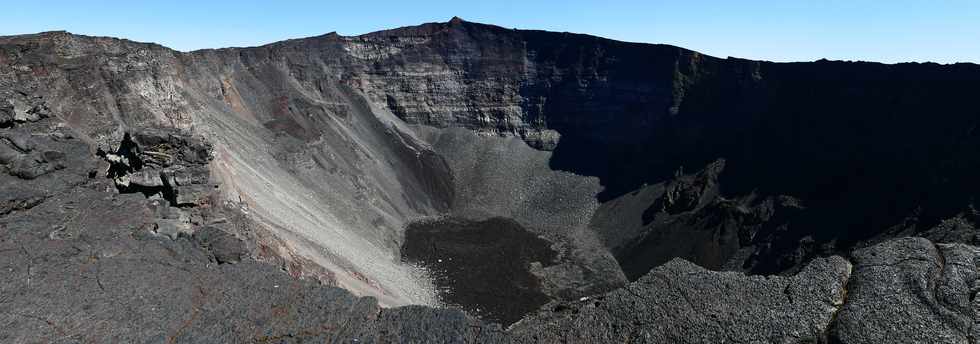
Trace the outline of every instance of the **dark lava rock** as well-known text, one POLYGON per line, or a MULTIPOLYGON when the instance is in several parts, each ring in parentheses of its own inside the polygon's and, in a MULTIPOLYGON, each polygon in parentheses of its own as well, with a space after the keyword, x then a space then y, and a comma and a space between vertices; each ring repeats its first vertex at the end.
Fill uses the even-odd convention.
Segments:
POLYGON ((35 144, 31 137, 29 133, 23 132, 8 132, 0 133, 0 138, 5 139, 11 143, 15 148, 22 152, 26 153, 31 151, 35 148, 35 144))
POLYGON ((749 276, 733 272, 713 272, 679 259, 656 268, 645 276, 623 288, 604 295, 552 305, 514 325, 510 330, 518 342, 537 343, 617 343, 628 342, 651 343, 814 343, 824 340, 826 331, 838 309, 844 302, 851 264, 839 257, 815 260, 798 274, 791 277, 769 276, 749 276))
POLYGON ((64 160, 66 156, 63 152, 57 151, 50 150, 44 151, 41 155, 45 162, 53 163, 58 162, 64 160))
POLYGON ((247 252, 245 244, 242 240, 229 233, 213 227, 205 227, 193 233, 193 239, 203 247, 207 248, 214 257, 217 262, 222 264, 227 263, 238 263, 247 252))
POLYGON ((502 218, 493 218, 482 221, 449 218, 413 223, 408 226, 402 248, 403 260, 421 265, 430 272, 444 302, 461 307, 487 320, 506 325, 514 322, 549 301, 548 297, 541 292, 538 279, 532 272, 532 264, 551 265, 556 258, 556 253, 549 247, 550 243, 530 233, 513 220, 502 218))
POLYGON ((43 155, 37 154, 32 154, 28 155, 24 155, 12 163, 9 169, 10 174, 26 180, 34 179, 51 172, 65 168, 65 165, 59 161, 49 162, 43 155))
POLYGON ((974 301, 977 285, 979 251, 976 247, 963 245, 936 245, 924 238, 903 238, 855 251, 853 255, 854 269, 848 289, 847 300, 838 315, 832 331, 834 342, 846 343, 971 343, 976 334, 974 324, 977 320, 974 301))
POLYGON ((54 147, 59 146, 56 139, 52 136, 41 138, 32 138, 30 132, 26 130, 6 129, 0 132, 0 165, 6 165, 9 175, 26 180, 32 180, 56 170, 64 169, 70 162, 65 153, 61 151, 50 149, 43 149, 47 144, 54 147), (46 143, 41 146, 38 141, 46 143))
POLYGON ((9 164, 13 162, 23 154, 9 145, 5 144, 6 143, 0 140, 0 164, 9 164))
MULTIPOLYGON (((0 343, 48 342, 61 343, 110 342, 263 343, 342 342, 346 343, 399 342, 487 343, 507 342, 507 334, 498 326, 484 324, 460 311, 416 306, 383 310, 374 298, 357 298, 343 289, 294 278, 273 265, 246 257, 240 241, 216 228, 205 227, 191 237, 178 236, 173 239, 145 234, 146 223, 155 216, 178 217, 176 208, 149 209, 153 202, 138 194, 114 194, 103 191, 111 187, 108 179, 86 179, 84 163, 51 173, 50 177, 7 184, 6 176, 0 176, 0 284, 0 343), (212 264, 213 260, 221 263, 238 261, 238 264, 212 264)), ((91 159, 84 150, 68 155, 68 159, 91 159)))
POLYGON ((671 214, 675 214, 695 209, 703 200, 708 192, 717 185, 717 181, 719 176, 724 169, 725 161, 721 159, 707 166, 704 170, 693 176, 685 176, 682 169, 677 172, 674 179, 667 183, 665 192, 648 210, 644 212, 644 222, 648 223, 652 221, 654 216, 652 212, 661 211, 671 214))
POLYGON ((188 185, 178 187, 176 195, 174 199, 174 204, 184 206, 192 206, 201 204, 205 202, 215 189, 215 186, 211 185, 188 185))
POLYGON ((980 213, 971 205, 967 210, 953 217, 944 220, 934 227, 924 232, 920 233, 921 236, 937 243, 963 243, 973 245, 980 245, 980 231, 977 230, 977 224, 980 219, 980 213))
POLYGON ((168 167, 169 163, 198 164, 206 164, 211 158, 212 145, 198 137, 177 130, 158 128, 143 128, 133 133, 133 139, 140 144, 144 152, 151 152, 147 158, 152 159, 164 156, 174 159, 178 159, 180 161, 171 161, 161 166, 168 167))
POLYGON ((10 102, 3 100, 5 101, 0 101, 0 128, 12 126, 14 123, 14 106, 10 102))
POLYGON ((148 197, 161 196, 175 206, 197 206, 203 204, 217 186, 208 183, 210 175, 207 165, 211 158, 212 146, 202 139, 173 130, 157 129, 143 129, 134 135, 126 133, 113 154, 100 150, 96 153, 110 165, 107 176, 113 180, 118 190, 125 193, 141 193, 148 197), (136 141, 147 142, 142 145, 136 141))

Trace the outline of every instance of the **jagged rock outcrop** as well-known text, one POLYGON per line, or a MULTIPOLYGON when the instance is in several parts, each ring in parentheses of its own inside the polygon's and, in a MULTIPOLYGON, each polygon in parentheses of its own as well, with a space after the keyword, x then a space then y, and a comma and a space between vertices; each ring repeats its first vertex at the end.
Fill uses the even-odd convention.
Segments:
POLYGON ((202 203, 215 191, 217 185, 210 180, 210 172, 207 165, 211 158, 212 148, 208 143, 198 138, 176 132, 172 133, 159 129, 152 129, 139 132, 133 137, 127 132, 114 153, 108 153, 99 148, 98 155, 104 158, 109 165, 106 176, 112 179, 120 192, 129 193, 138 192, 150 197, 165 198, 172 206, 190 206, 202 203))
POLYGON ((656 212, 664 212, 671 215, 692 210, 698 207, 703 199, 710 199, 709 192, 717 192, 716 188, 719 176, 724 169, 725 164, 724 160, 719 160, 711 164, 694 176, 684 176, 682 168, 676 173, 675 177, 666 184, 664 194, 653 203, 644 213, 644 222, 652 222, 656 212))
POLYGON ((979 319, 975 302, 977 287, 978 262, 980 251, 977 247, 958 244, 935 244, 923 238, 906 238, 890 241, 853 252, 854 270, 848 289, 847 301, 839 313, 831 334, 835 343, 879 343, 883 342, 900 343, 974 343, 976 336, 975 322, 979 319))
POLYGON ((23 93, 17 93, 5 100, 0 100, 0 128, 5 127, 10 127, 16 124, 31 122, 35 122, 39 120, 50 116, 50 110, 44 101, 39 97, 29 97, 23 93))
POLYGON ((839 256, 814 261, 797 275, 790 277, 747 276, 733 272, 712 272, 685 261, 677 259, 656 268, 638 280, 621 289, 604 295, 553 305, 513 326, 510 330, 523 342, 602 342, 677 343, 810 343, 824 340, 826 331, 845 298, 851 264, 839 256))
POLYGON ((233 235, 214 227, 209 226, 201 229, 193 233, 193 238, 197 243, 211 252, 216 262, 223 264, 226 263, 236 263, 240 261, 247 252, 246 246, 243 240, 238 238, 233 235))
POLYGON ((22 132, 11 132, 0 135, 0 164, 5 165, 8 173, 21 179, 30 180, 51 172, 65 168, 65 153, 55 150, 38 150, 34 141, 30 134, 22 132))

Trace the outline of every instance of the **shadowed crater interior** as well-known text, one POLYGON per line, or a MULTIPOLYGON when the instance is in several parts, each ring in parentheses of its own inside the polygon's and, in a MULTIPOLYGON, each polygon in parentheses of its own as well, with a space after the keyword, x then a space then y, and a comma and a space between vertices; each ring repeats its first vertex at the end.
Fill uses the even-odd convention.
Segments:
POLYGON ((539 262, 544 266, 554 265, 558 254, 550 248, 549 242, 534 235, 513 220, 505 218, 492 218, 482 221, 448 218, 444 219, 422 221, 410 224, 407 229, 405 242, 402 248, 402 259, 422 266, 429 270, 439 291, 440 298, 447 304, 458 306, 479 317, 500 323, 506 326, 519 320, 526 314, 548 302, 549 298, 541 292, 538 278, 530 272, 532 262, 539 262))

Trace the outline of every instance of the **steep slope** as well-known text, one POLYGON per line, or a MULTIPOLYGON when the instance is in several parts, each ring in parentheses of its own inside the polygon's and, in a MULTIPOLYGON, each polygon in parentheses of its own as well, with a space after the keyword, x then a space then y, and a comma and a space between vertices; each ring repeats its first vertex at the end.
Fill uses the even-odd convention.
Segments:
MULTIPOLYGON (((676 47, 618 42, 582 35, 514 30, 459 21, 384 31, 350 39, 358 47, 350 49, 377 61, 363 73, 350 73, 349 81, 406 122, 439 127, 462 126, 485 134, 521 137, 533 147, 553 151, 550 168, 598 178, 604 189, 596 198, 602 203, 623 198, 647 184, 666 182, 685 170, 696 173, 721 158, 727 162, 717 174, 717 190, 698 198, 698 206, 672 210, 672 217, 719 217, 728 204, 754 210, 753 219, 731 219, 731 230, 738 233, 739 261, 726 264, 758 273, 771 273, 792 269, 811 257, 845 251, 857 244, 884 235, 921 233, 969 209, 977 184, 969 177, 978 161, 967 152, 977 149, 977 113, 968 93, 980 72, 976 65, 899 64, 895 65, 855 62, 774 63, 710 57, 676 47)), ((658 211, 651 202, 631 206, 644 209, 638 231, 641 237, 659 238, 666 229, 654 220, 658 211)), ((630 256, 643 255, 643 245, 609 246, 626 266, 630 256)), ((712 259, 710 266, 721 267, 736 254, 730 253, 712 259)), ((638 274, 668 260, 669 256, 640 265, 638 274)), ((628 215, 601 211, 597 217, 620 218, 628 215)), ((687 253, 685 258, 702 261, 698 253, 687 253)), ((609 225, 594 221, 595 228, 609 225)), ((709 233, 718 226, 707 224, 709 233)))
POLYGON ((245 203, 256 218, 288 243, 283 249, 329 269, 335 282, 359 293, 378 296, 385 304, 434 303, 425 281, 415 269, 398 263, 399 234, 408 218, 434 214, 448 206, 452 191, 447 185, 451 180, 442 162, 412 138, 407 131, 377 117, 368 104, 338 85, 312 90, 290 76, 284 61, 262 60, 269 50, 203 52, 195 55, 180 54, 158 46, 109 39, 80 37, 60 32, 7 39, 8 99, 42 97, 53 113, 81 132, 83 139, 102 147, 113 147, 123 132, 155 127, 174 128, 206 136, 215 146, 215 162, 211 166, 226 199, 245 203))

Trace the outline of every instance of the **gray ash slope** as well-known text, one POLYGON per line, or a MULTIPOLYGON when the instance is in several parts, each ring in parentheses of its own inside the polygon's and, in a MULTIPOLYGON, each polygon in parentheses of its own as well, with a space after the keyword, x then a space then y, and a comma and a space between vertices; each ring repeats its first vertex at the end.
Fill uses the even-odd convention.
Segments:
MULTIPOLYGON (((584 35, 506 29, 454 20, 349 37, 332 34, 247 48, 178 52, 157 45, 57 32, 0 38, 0 262, 0 342, 156 341, 249 342, 359 341, 364 342, 609 342, 974 342, 977 270, 975 183, 978 115, 970 96, 980 68, 971 64, 777 63, 715 58, 672 46, 617 42, 584 35), (546 255, 513 265, 541 306, 506 329, 458 310, 440 308, 439 282, 425 268, 402 261, 407 227, 432 221, 492 222, 505 220, 516 238, 530 235, 549 245, 546 255), (97 148, 114 151, 128 131, 140 145, 140 153, 96 157, 97 148), (112 166, 124 175, 104 178, 112 166)), ((451 302, 478 316, 479 298, 451 302)), ((511 321, 534 307, 484 318, 511 321)))

